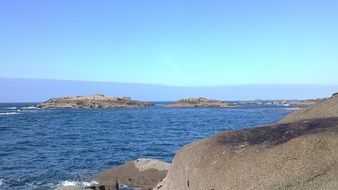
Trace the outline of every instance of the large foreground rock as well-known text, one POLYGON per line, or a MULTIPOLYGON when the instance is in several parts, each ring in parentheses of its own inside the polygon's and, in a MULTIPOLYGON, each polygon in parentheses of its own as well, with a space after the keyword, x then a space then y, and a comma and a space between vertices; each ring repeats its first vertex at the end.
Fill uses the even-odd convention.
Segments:
POLYGON ((84 96, 73 96, 57 98, 53 98, 37 106, 40 108, 46 109, 51 108, 142 108, 152 106, 153 104, 146 102, 139 101, 133 100, 129 97, 114 97, 106 96, 99 94, 94 94, 96 95, 84 96))
POLYGON ((176 102, 168 106, 173 107, 223 107, 221 108, 230 107, 235 107, 235 106, 228 102, 220 100, 203 98, 204 97, 199 97, 201 98, 189 98, 177 100, 176 102))
POLYGON ((176 155, 166 178, 153 189, 156 190, 237 190, 258 189, 262 190, 287 189, 314 189, 330 190, 338 189, 338 118, 323 119, 307 120, 296 123, 286 124, 279 124, 231 132, 224 132, 209 138, 192 143, 182 148, 176 155))
POLYGON ((307 119, 314 119, 323 118, 338 117, 338 94, 334 94, 329 98, 322 101, 320 101, 306 108, 301 109, 294 112, 282 119, 279 123, 287 123, 296 122, 307 119))
POLYGON ((116 190, 116 187, 126 185, 130 187, 137 187, 143 190, 147 190, 151 189, 165 177, 169 168, 170 164, 168 163, 157 160, 140 158, 136 160, 127 162, 127 163, 117 167, 110 169, 104 171, 95 176, 95 180, 99 183, 96 187, 101 187, 103 190, 103 186, 107 190, 116 190))

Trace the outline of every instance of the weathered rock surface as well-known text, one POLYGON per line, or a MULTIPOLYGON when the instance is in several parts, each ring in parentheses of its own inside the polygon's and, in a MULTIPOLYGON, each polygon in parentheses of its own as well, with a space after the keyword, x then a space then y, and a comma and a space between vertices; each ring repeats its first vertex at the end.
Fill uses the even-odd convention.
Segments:
POLYGON ((201 97, 199 98, 190 98, 177 100, 175 103, 170 105, 170 107, 235 107, 235 106, 228 102, 220 100, 210 99, 209 99, 201 97))
POLYGON ((279 123, 284 123, 297 122, 303 120, 310 119, 327 118, 334 117, 338 117, 338 94, 334 94, 329 98, 322 101, 320 101, 306 108, 298 110, 294 112, 282 119, 279 123))
POLYGON ((117 190, 117 186, 121 186, 126 185, 129 187, 137 187, 143 190, 147 190, 151 189, 165 177, 169 168, 170 164, 168 163, 157 160, 140 158, 136 160, 127 162, 127 163, 117 167, 110 169, 104 171, 95 176, 95 180, 99 183, 96 188, 101 187, 103 190, 103 186, 107 190, 117 190))
POLYGON ((96 94, 97 95, 83 96, 73 96, 57 98, 53 98, 37 106, 40 108, 46 109, 51 108, 142 108, 152 106, 152 104, 147 102, 137 101, 133 100, 129 97, 113 97, 96 94))
POLYGON ((271 125, 239 131, 221 133, 212 137, 189 144, 180 150, 176 155, 165 179, 154 188, 154 190, 229 190, 265 189, 269 190, 278 189, 338 189, 338 118, 330 118, 304 121, 296 123, 271 125))

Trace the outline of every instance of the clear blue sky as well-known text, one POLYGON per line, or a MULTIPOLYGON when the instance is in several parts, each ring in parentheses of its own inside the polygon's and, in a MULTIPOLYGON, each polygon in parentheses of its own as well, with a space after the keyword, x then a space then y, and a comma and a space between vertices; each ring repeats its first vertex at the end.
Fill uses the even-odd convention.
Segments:
POLYGON ((189 1, 179 0, 162 1, 156 0, 109 0, 105 1, 81 0, 29 0, 0 0, 0 77, 11 77, 78 80, 149 83, 175 85, 209 86, 214 85, 243 84, 338 84, 338 1, 286 0, 254 0, 221 1, 193 0, 189 1))

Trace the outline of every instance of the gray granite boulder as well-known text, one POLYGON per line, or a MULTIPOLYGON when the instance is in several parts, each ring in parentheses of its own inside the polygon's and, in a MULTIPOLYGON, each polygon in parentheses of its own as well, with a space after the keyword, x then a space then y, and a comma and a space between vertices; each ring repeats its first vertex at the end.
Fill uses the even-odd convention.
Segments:
POLYGON ((194 142, 183 147, 175 156, 172 164, 166 178, 155 187, 154 190, 253 190, 309 189, 314 190, 321 189, 330 190, 338 189, 338 118, 330 118, 328 119, 305 120, 297 123, 271 125, 238 131, 220 133, 212 137, 194 142))
POLYGON ((111 169, 108 169, 98 174, 94 178, 98 183, 97 187, 105 188, 105 190, 117 190, 117 187, 124 187, 122 186, 135 187, 141 190, 147 190, 151 189, 165 177, 169 168, 170 164, 162 161, 151 159, 140 158, 136 160, 127 162, 127 163, 111 169))

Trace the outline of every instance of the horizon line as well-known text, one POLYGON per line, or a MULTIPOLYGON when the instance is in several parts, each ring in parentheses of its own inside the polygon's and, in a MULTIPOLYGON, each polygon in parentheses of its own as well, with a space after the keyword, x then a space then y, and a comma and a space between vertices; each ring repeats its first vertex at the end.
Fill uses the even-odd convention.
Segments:
POLYGON ((282 85, 303 86, 309 86, 313 85, 318 86, 338 86, 338 84, 326 84, 306 83, 293 83, 295 84, 289 83, 256 83, 236 84, 228 84, 208 85, 203 85, 199 86, 193 85, 182 85, 168 84, 152 83, 132 82, 126 82, 106 81, 99 81, 101 80, 95 81, 90 80, 72 79, 56 79, 50 78, 52 79, 44 78, 35 78, 15 77, 1 77, 0 75, 0 79, 8 79, 29 80, 44 80, 59 81, 68 82, 66 81, 73 82, 78 82, 99 83, 105 83, 124 84, 131 85, 135 84, 139 85, 143 85, 164 86, 173 87, 194 88, 212 88, 216 87, 235 86, 266 86, 277 85, 275 86, 282 85))

